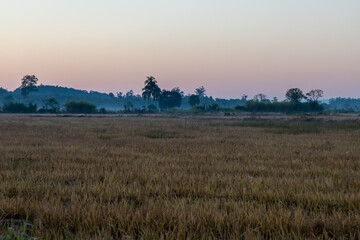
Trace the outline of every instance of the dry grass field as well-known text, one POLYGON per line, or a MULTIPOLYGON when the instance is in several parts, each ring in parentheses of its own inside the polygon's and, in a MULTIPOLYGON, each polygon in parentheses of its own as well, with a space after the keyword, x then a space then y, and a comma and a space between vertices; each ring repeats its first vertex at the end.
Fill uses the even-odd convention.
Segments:
POLYGON ((45 239, 303 239, 360 239, 360 121, 355 118, 335 119, 337 117, 276 119, 217 118, 203 117, 184 118, 148 117, 86 117, 82 118, 17 115, 0 115, 0 237, 16 235, 19 230, 29 236, 45 239))

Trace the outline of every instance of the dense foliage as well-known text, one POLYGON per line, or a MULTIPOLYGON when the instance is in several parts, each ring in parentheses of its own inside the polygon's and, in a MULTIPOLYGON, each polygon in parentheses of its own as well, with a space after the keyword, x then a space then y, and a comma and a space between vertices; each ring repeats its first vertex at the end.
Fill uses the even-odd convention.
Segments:
POLYGON ((7 113, 33 113, 37 111, 37 105, 35 104, 30 103, 27 105, 26 105, 22 103, 8 103, 3 106, 3 111, 7 113))
POLYGON ((92 113, 96 112, 96 106, 87 102, 83 101, 70 101, 65 104, 66 110, 67 112, 72 113, 92 113))
POLYGON ((164 110, 179 107, 181 107, 182 98, 180 94, 181 93, 179 93, 175 91, 168 91, 164 90, 164 92, 163 90, 160 96, 159 103, 159 105, 160 109, 164 110))
POLYGON ((351 111, 360 111, 360 99, 348 98, 342 98, 338 97, 340 98, 334 98, 329 100, 328 109, 340 110, 351 111))
POLYGON ((199 95, 196 95, 194 94, 189 97, 189 101, 188 101, 192 108, 193 107, 194 107, 200 104, 200 99, 199 95))
POLYGON ((245 106, 241 107, 241 106, 237 107, 238 110, 242 110, 250 112, 281 112, 285 113, 304 112, 319 112, 323 111, 324 107, 316 101, 306 102, 280 102, 268 103, 252 101, 248 101, 245 106))

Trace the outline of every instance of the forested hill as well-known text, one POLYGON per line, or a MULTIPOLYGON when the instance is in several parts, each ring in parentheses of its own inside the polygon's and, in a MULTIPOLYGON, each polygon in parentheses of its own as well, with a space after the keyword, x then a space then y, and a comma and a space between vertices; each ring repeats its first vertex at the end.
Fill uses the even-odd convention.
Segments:
POLYGON ((95 105, 100 108, 104 107, 108 109, 122 109, 127 102, 128 101, 132 101, 134 105, 139 106, 145 104, 143 100, 139 97, 133 96, 129 96, 129 98, 118 98, 111 94, 102 93, 94 91, 78 90, 78 89, 56 86, 41 85, 37 87, 38 91, 32 92, 29 95, 26 99, 22 97, 20 87, 12 92, 5 92, 4 90, 0 91, 0 100, 2 103, 2 105, 11 102, 20 102, 18 103, 29 102, 34 103, 41 107, 44 105, 44 101, 51 98, 55 98, 59 103, 61 107, 67 102, 73 100, 79 100, 86 101, 95 105))
MULTIPOLYGON (((95 91, 78 90, 78 89, 63 87, 59 86, 39 85, 36 92, 31 92, 25 100, 21 93, 20 87, 13 91, 8 91, 4 89, 0 88, 0 106, 11 102, 26 103, 32 103, 37 104, 40 109, 44 104, 44 100, 55 98, 59 103, 62 108, 66 102, 73 100, 82 100, 94 104, 99 108, 105 108, 109 110, 121 110, 127 107, 141 109, 145 106, 147 106, 152 103, 145 102, 140 95, 136 95, 131 91, 116 96, 113 94, 102 93, 95 91)), ((240 99, 215 99, 211 97, 205 97, 201 99, 201 105, 208 105, 217 104, 221 107, 233 107, 245 104, 245 101, 240 99)), ((181 108, 187 109, 191 107, 188 103, 188 96, 184 96, 182 102, 181 108)))

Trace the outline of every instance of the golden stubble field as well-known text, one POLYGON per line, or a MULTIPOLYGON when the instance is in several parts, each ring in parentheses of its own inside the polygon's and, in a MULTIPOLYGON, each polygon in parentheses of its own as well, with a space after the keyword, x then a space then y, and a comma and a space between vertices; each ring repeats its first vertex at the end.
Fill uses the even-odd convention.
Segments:
POLYGON ((326 238, 347 239, 360 239, 360 120, 334 117, 317 118, 267 119, 206 118, 124 117, 88 118, 17 115, 0 115, 0 227, 1 235, 9 234, 9 227, 13 228, 12 232, 23 229, 26 220, 26 234, 43 239, 262 239, 322 239, 326 238))

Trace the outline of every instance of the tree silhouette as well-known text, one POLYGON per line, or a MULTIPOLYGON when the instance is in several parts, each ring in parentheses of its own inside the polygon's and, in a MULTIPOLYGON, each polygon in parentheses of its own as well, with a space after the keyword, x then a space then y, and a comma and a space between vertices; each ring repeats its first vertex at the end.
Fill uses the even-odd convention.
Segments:
POLYGON ((125 95, 126 98, 130 98, 134 96, 134 94, 133 90, 129 90, 125 95))
POLYGON ((157 82, 153 76, 149 76, 151 77, 147 77, 147 79, 145 82, 145 87, 141 90, 143 91, 142 96, 144 100, 149 102, 151 98, 152 99, 155 101, 157 101, 160 99, 161 91, 161 90, 158 85, 157 82))
POLYGON ((198 95, 193 94, 193 96, 192 94, 189 98, 189 101, 188 101, 191 106, 194 107, 200 104, 200 99, 198 95))
POLYGON ((322 90, 318 89, 313 89, 315 90, 312 90, 308 93, 306 95, 308 100, 311 101, 318 101, 319 98, 323 97, 323 93, 324 94, 322 90))
POLYGON ((37 87, 38 77, 37 79, 35 75, 27 75, 22 78, 21 83, 20 90, 21 88, 21 95, 25 98, 27 98, 31 91, 32 92, 37 91, 37 87))
POLYGON ((253 99, 254 101, 258 102, 262 102, 266 99, 266 95, 261 93, 260 93, 256 95, 255 95, 253 99))
POLYGON ((124 97, 123 94, 123 92, 117 92, 116 95, 116 97, 120 99, 124 97))
POLYGON ((169 109, 177 107, 180 107, 182 102, 182 97, 180 93, 176 91, 171 91, 163 90, 161 93, 159 101, 159 106, 162 110, 169 109))
POLYGON ((43 101, 45 106, 45 110, 48 111, 50 110, 52 112, 57 112, 59 109, 59 105, 58 101, 54 98, 49 98, 51 99, 47 99, 43 101))
POLYGON ((286 93, 286 96, 287 100, 291 101, 292 102, 298 102, 303 99, 306 99, 306 97, 303 93, 299 88, 293 88, 289 89, 286 93))
POLYGON ((206 96, 206 93, 205 95, 206 90, 204 86, 202 86, 200 87, 195 89, 195 94, 199 96, 199 98, 202 98, 206 96))
POLYGON ((171 90, 173 92, 178 92, 183 98, 184 96, 184 92, 182 91, 181 90, 179 87, 176 87, 171 90))

